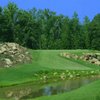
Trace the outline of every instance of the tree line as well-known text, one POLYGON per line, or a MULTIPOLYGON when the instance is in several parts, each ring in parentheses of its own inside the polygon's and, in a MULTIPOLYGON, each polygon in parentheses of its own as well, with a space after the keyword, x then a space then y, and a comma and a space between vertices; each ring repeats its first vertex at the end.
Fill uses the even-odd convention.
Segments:
POLYGON ((85 22, 81 23, 78 17, 78 15, 75 11, 72 18, 70 18, 67 16, 62 15, 58 15, 54 12, 47 9, 42 10, 34 8, 30 10, 27 10, 19 9, 16 4, 10 2, 6 7, 0 7, 0 42, 14 42, 26 47, 33 49, 95 49, 100 50, 100 13, 96 14, 91 22, 87 16, 84 17, 84 21, 85 22))

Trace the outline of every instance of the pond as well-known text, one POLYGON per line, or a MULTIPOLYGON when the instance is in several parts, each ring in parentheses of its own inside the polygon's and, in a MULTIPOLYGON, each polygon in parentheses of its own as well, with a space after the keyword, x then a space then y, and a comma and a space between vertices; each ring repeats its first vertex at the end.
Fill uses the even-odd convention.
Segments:
POLYGON ((45 82, 31 83, 24 84, 8 87, 6 87, 0 88, 0 98, 9 99, 19 100, 34 98, 42 96, 46 96, 50 95, 59 94, 66 92, 68 92, 81 87, 92 82, 96 80, 99 80, 100 78, 99 74, 98 76, 92 76, 84 77, 73 79, 66 80, 62 81, 49 82, 43 83, 45 82))

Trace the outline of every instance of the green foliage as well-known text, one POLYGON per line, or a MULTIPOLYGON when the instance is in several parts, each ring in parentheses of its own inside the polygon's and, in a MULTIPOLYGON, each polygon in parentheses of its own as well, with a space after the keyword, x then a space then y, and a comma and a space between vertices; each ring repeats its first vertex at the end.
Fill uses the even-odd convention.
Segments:
POLYGON ((97 14, 94 18, 90 25, 90 29, 91 43, 91 48, 100 50, 100 14, 97 14))
POLYGON ((90 21, 88 17, 89 16, 85 16, 84 21, 84 25, 82 27, 82 31, 83 35, 82 36, 82 40, 84 44, 84 48, 88 48, 89 50, 90 47, 89 42, 90 44, 89 31, 90 21))
POLYGON ((40 10, 41 9, 37 10, 38 9, 34 8, 28 11, 23 10, 18 8, 16 4, 9 2, 9 4, 5 7, 4 8, 0 7, 0 42, 15 42, 19 44, 27 47, 33 49, 96 49, 100 50, 100 27, 100 14, 97 14, 91 22, 87 16, 85 17, 84 22, 82 25, 80 22, 78 16, 78 15, 75 11, 72 18, 67 17, 69 16, 58 15, 54 12, 53 12, 48 9, 40 10))

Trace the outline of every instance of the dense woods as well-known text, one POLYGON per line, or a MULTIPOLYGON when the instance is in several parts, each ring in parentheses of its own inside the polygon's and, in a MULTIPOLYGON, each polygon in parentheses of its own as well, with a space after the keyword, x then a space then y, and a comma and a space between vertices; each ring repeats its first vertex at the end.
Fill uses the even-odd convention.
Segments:
POLYGON ((91 22, 87 16, 84 17, 84 21, 85 22, 81 23, 76 12, 74 13, 72 18, 70 18, 67 16, 62 15, 58 15, 54 12, 53 12, 48 9, 42 10, 38 10, 35 8, 26 11, 26 10, 19 9, 16 4, 12 3, 10 3, 5 7, 0 7, 0 42, 15 42, 23 46, 33 49, 95 49, 100 50, 100 13, 94 16, 93 20, 91 22))

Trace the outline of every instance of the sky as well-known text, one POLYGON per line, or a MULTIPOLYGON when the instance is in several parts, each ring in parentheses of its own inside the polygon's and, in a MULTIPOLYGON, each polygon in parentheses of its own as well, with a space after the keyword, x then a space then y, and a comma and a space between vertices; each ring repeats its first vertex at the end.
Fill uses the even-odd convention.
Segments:
POLYGON ((11 1, 17 4, 18 7, 22 9, 28 10, 34 8, 34 7, 38 9, 43 9, 47 8, 51 10, 51 11, 55 11, 58 14, 62 14, 66 16, 69 16, 70 18, 72 17, 74 12, 76 11, 78 14, 80 21, 83 21, 84 17, 87 16, 90 18, 91 21, 95 15, 99 13, 100 13, 100 0, 0 0, 0 6, 4 7, 5 6, 7 5, 9 1, 11 1))

